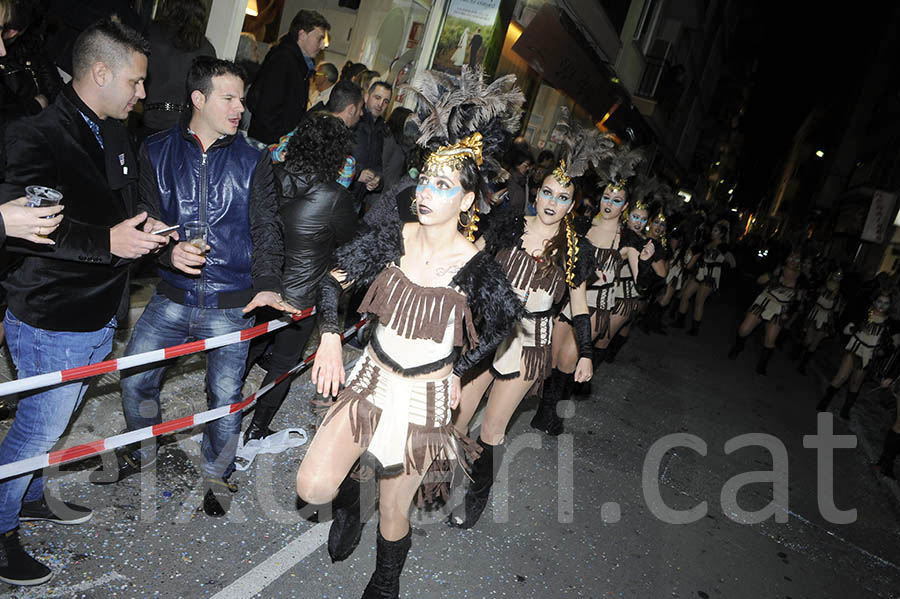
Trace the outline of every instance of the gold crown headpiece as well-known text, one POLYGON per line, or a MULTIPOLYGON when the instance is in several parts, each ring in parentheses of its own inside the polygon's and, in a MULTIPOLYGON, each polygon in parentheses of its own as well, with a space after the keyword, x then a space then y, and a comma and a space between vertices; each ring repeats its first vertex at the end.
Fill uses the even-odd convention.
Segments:
POLYGON ((559 165, 553 170, 551 174, 560 185, 564 187, 568 187, 571 183, 571 176, 567 173, 566 168, 566 161, 563 159, 561 159, 559 165))
POLYGON ((483 145, 481 133, 475 132, 455 144, 440 147, 429 155, 425 163, 424 172, 431 176, 447 176, 453 172, 460 170, 465 159, 470 158, 474 160, 477 166, 481 166, 483 162, 482 151, 483 145))

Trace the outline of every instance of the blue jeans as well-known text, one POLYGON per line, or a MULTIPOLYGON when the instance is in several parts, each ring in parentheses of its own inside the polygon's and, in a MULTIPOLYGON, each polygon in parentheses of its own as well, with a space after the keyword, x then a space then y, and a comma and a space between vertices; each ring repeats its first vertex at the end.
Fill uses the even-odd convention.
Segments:
MULTIPOLYGON (((90 332, 65 332, 40 329, 22 322, 7 310, 4 320, 6 338, 19 378, 32 376, 99 362, 110 354, 116 323, 114 318, 102 329, 90 332)), ((56 385, 45 390, 22 397, 19 401, 15 418, 8 433, 0 446, 0 464, 5 464, 49 452, 68 426, 72 416, 80 404, 88 385, 86 380, 56 385)), ((17 527, 22 502, 40 500, 44 491, 44 480, 41 472, 25 474, 5 480, 0 485, 0 533, 17 527)))
MULTIPOLYGON (((135 326, 124 355, 131 355, 242 330, 253 326, 254 319, 241 313, 241 308, 225 309, 210 309, 186 306, 174 302, 157 293, 151 299, 135 326)), ((154 368, 141 367, 124 372, 121 380, 123 409, 129 431, 161 423, 160 390, 166 370, 170 364, 154 368)), ((206 351, 207 363, 206 388, 208 405, 210 409, 241 401, 242 379, 250 341, 245 341, 206 351)), ((240 432, 241 412, 236 412, 206 424, 201 447, 203 459, 202 469, 204 477, 227 478, 234 470, 234 459, 240 432)), ((155 443, 135 451, 134 458, 147 465, 155 459, 155 443)))

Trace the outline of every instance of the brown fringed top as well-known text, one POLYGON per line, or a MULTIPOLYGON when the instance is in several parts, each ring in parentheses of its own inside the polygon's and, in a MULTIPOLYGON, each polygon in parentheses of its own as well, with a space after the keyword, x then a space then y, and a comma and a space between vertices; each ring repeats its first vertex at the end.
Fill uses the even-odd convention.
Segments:
POLYGON ((544 269, 543 264, 520 247, 514 248, 510 247, 501 250, 497 253, 496 258, 513 288, 526 294, 525 302, 528 312, 535 312, 534 306, 529 306, 528 297, 533 291, 545 291, 553 298, 552 305, 544 307, 539 307, 539 311, 549 310, 555 304, 562 300, 566 288, 565 279, 565 273, 555 264, 550 268, 544 269))
POLYGON ((408 339, 423 339, 440 343, 444 338, 450 319, 454 317, 453 347, 461 347, 464 342, 464 332, 470 345, 475 345, 478 338, 466 298, 459 290, 449 287, 424 287, 411 282, 396 264, 390 264, 375 277, 358 309, 360 313, 370 313, 378 317, 379 322, 395 331, 398 335, 408 339))

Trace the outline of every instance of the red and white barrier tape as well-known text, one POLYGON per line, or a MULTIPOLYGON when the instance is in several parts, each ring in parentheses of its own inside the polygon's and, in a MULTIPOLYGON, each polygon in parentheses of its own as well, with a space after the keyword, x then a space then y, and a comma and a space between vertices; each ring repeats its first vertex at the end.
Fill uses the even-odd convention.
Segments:
MULTIPOLYGON (((16 476, 53 465, 59 465, 84 459, 101 453, 162 435, 190 428, 238 412, 251 405, 261 396, 289 377, 303 369, 315 359, 315 351, 293 368, 239 402, 217 408, 95 441, 47 453, 0 466, 0 480, 16 476)), ((352 336, 367 322, 364 318, 341 335, 342 342, 352 336)))
POLYGON ((152 363, 249 340, 286 326, 293 321, 302 320, 315 314, 315 308, 308 308, 295 315, 280 318, 246 329, 184 344, 105 361, 83 366, 0 383, 0 397, 8 395, 81 379, 89 377, 152 363))

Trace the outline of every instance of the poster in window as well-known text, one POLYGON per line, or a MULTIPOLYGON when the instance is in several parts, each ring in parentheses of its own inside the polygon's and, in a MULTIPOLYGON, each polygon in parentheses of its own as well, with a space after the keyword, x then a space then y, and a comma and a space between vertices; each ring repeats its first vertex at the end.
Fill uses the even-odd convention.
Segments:
POLYGON ((499 40, 500 44, 505 33, 500 31, 499 14, 500 0, 451 0, 438 42, 433 62, 432 68, 456 75, 460 73, 463 65, 474 67, 483 65, 486 53, 499 40))

